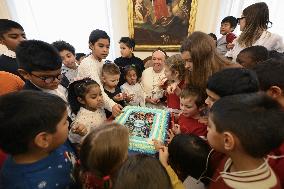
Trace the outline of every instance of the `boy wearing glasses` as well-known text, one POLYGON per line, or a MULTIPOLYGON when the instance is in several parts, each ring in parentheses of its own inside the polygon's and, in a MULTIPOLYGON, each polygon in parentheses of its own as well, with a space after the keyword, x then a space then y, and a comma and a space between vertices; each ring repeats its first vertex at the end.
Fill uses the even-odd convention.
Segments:
POLYGON ((27 80, 23 88, 23 89, 28 90, 34 90, 41 91, 57 95, 67 102, 66 95, 66 89, 59 83, 63 77, 61 71, 62 61, 58 52, 55 47, 45 42, 36 40, 26 40, 21 43, 16 49, 17 62, 19 67, 18 72, 27 80))
POLYGON ((235 34, 232 33, 236 27, 237 25, 237 20, 235 17, 231 16, 227 16, 221 21, 220 34, 222 34, 222 37, 217 40, 217 49, 219 53, 225 55, 226 53, 230 48, 231 47, 227 45, 231 43, 232 43, 235 38, 236 38, 235 34))

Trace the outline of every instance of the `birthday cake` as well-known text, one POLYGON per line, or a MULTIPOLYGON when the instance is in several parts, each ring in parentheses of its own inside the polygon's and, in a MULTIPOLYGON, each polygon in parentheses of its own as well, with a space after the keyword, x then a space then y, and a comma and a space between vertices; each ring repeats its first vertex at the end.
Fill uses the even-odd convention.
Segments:
POLYGON ((165 141, 166 131, 168 127, 169 119, 170 115, 168 111, 159 109, 155 109, 142 107, 132 106, 127 106, 123 109, 123 113, 116 118, 116 122, 122 125, 128 127, 130 135, 129 141, 130 139, 129 150, 131 151, 144 153, 149 154, 155 154, 155 149, 153 143, 153 139, 159 140, 163 142, 165 141))

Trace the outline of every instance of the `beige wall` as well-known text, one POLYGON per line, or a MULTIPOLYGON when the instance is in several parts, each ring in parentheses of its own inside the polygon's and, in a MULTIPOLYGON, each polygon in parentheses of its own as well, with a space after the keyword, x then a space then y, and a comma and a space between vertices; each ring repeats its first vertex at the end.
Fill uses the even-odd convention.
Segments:
MULTIPOLYGON (((120 55, 119 51, 119 47, 117 42, 119 41, 120 37, 129 35, 128 28, 128 16, 127 12, 128 6, 128 0, 115 0, 111 1, 111 10, 113 21, 113 38, 115 51, 115 55, 118 56, 120 55)), ((198 0, 198 8, 196 20, 195 31, 202 31, 206 33, 214 32, 215 31, 215 27, 217 23, 218 10, 219 8, 220 0, 198 0)), ((143 59, 144 58, 151 55, 151 52, 135 52, 135 55, 143 59)), ((171 53, 167 53, 170 55, 178 53, 179 52, 169 52, 171 53)))
POLYGON ((7 19, 11 19, 7 5, 5 0, 0 0, 0 17, 1 19, 6 18, 7 19))

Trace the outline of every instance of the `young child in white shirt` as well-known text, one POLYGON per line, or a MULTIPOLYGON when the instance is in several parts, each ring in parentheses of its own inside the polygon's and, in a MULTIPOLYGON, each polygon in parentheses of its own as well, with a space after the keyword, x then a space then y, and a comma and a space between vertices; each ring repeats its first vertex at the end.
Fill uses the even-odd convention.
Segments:
POLYGON ((135 65, 130 65, 125 68, 125 78, 127 82, 126 82, 121 86, 121 90, 122 92, 127 94, 126 103, 127 105, 138 106, 145 106, 145 97, 144 92, 142 88, 140 83, 137 82, 138 77, 137 76, 137 70, 135 65))

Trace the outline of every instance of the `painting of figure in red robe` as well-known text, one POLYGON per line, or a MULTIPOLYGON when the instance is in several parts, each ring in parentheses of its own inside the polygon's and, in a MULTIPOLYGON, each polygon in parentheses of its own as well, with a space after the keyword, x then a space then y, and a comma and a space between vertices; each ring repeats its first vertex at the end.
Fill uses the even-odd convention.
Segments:
MULTIPOLYGON (((130 31, 131 37, 134 37, 137 48, 139 45, 154 46, 165 46, 180 45, 183 40, 188 36, 189 29, 189 25, 190 15, 192 6, 192 0, 129 0, 130 4, 129 8, 131 8, 130 13, 131 13, 130 17, 132 20, 130 19, 130 31)), ((197 0, 193 0, 196 5, 197 0)))

